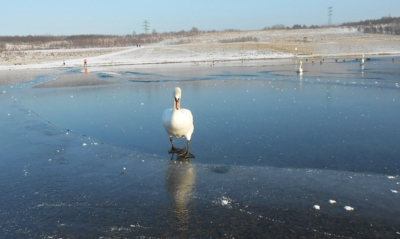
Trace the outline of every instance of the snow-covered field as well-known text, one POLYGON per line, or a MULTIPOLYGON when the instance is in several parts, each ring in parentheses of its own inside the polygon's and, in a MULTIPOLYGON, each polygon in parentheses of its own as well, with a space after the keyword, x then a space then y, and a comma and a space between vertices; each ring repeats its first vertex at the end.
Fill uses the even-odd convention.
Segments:
POLYGON ((62 49, 31 51, 17 51, 0 54, 0 70, 37 69, 65 67, 76 67, 83 66, 83 58, 88 59, 88 67, 99 66, 154 64, 191 62, 211 64, 215 61, 235 61, 264 59, 293 58, 296 54, 300 57, 348 57, 364 54, 368 56, 389 54, 394 55, 400 55, 400 36, 372 34, 364 34, 359 32, 354 28, 342 28, 280 30, 239 31, 206 33, 197 36, 178 38, 170 38, 156 44, 137 47, 76 49, 62 49), (257 39, 251 42, 236 42, 243 38, 257 39), (187 44, 177 44, 183 42, 187 44))

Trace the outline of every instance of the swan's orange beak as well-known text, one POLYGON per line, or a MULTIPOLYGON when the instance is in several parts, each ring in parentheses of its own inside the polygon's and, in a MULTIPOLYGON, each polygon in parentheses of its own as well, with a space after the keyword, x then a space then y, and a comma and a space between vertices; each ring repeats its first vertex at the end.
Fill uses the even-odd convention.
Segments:
POLYGON ((175 107, 178 111, 180 108, 180 99, 176 99, 175 97, 175 107))

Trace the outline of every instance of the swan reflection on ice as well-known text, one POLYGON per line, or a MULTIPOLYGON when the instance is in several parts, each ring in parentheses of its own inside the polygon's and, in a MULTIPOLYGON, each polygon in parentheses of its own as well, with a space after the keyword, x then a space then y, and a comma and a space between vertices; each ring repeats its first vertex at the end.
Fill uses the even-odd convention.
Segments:
POLYGON ((172 159, 169 165, 167 175, 167 186, 168 192, 172 195, 174 203, 174 212, 178 222, 177 229, 184 231, 188 230, 189 218, 189 212, 188 205, 191 199, 191 196, 194 190, 195 186, 196 172, 193 164, 188 161, 181 161, 182 159, 178 157, 176 161, 172 159))
POLYGON ((299 75, 299 81, 300 89, 302 87, 303 83, 303 72, 300 72, 299 75))

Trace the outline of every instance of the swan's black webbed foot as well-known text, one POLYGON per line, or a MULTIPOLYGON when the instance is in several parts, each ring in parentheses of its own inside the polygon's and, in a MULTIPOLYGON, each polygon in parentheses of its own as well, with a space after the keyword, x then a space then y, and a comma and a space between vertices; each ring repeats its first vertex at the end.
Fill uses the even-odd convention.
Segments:
POLYGON ((178 148, 179 147, 172 146, 171 149, 169 149, 168 153, 171 154, 178 153, 178 154, 182 152, 182 149, 178 148))
POLYGON ((182 153, 180 153, 177 155, 181 158, 189 159, 190 158, 194 158, 196 157, 185 148, 183 148, 181 152, 182 153))

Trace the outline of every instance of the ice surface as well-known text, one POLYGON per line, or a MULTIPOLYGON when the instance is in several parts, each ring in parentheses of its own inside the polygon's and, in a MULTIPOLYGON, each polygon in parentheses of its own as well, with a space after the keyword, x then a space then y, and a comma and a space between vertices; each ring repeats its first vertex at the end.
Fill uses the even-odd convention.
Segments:
POLYGON ((1 236, 41 238, 52 237, 93 237, 104 238, 127 237, 234 237, 281 236, 328 237, 394 237, 399 230, 399 195, 391 190, 399 191, 398 176, 399 115, 393 109, 399 109, 397 68, 387 66, 390 60, 382 58, 366 64, 364 74, 357 68, 358 62, 329 63, 332 67, 306 65, 309 71, 301 79, 294 74, 295 62, 259 62, 208 67, 196 66, 156 68, 113 68, 106 71, 116 73, 106 79, 114 84, 60 85, 68 82, 68 77, 75 77, 76 72, 46 72, 35 80, 18 80, 26 82, 0 86, 0 107, 0 155, 0 186, 2 194, 0 206, 1 236), (170 91, 177 84, 183 89, 182 105, 192 110, 195 118, 195 130, 191 147, 196 156, 195 160, 181 161, 168 155, 169 140, 161 125, 161 114, 165 108, 172 106, 170 91), (352 213, 344 210, 346 206, 353 208, 352 213), (321 210, 313 210, 312 205, 318 205, 321 210))

